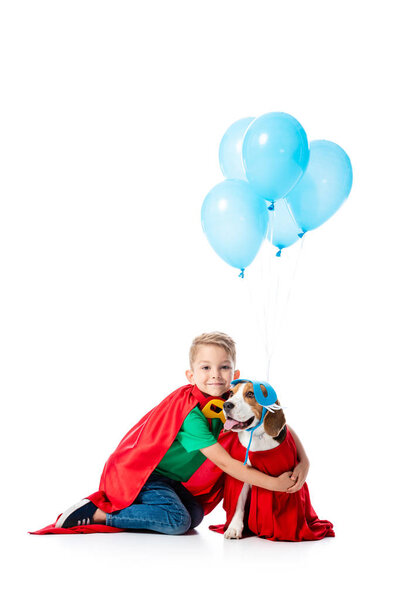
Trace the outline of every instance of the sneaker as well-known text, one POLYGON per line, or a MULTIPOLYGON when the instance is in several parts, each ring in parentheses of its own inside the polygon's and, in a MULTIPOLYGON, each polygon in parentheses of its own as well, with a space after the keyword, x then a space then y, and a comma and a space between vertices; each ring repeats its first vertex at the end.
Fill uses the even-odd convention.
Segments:
POLYGON ((84 499, 79 502, 68 509, 59 517, 55 525, 56 528, 69 528, 81 525, 88 525, 93 523, 93 516, 97 508, 89 499, 84 499))

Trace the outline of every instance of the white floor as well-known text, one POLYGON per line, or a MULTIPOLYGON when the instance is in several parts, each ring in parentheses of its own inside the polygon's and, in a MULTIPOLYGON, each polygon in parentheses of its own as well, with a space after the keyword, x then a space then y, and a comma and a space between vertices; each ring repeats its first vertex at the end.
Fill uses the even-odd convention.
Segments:
POLYGON ((388 539, 373 532, 365 523, 343 519, 336 527, 337 537, 315 542, 294 543, 272 542, 254 537, 238 541, 226 540, 222 536, 208 530, 208 524, 222 522, 223 515, 219 508, 201 524, 197 531, 184 536, 168 536, 144 533, 103 534, 74 536, 31 536, 18 530, 10 534, 7 543, 7 565, 2 583, 9 578, 11 591, 6 598, 108 598, 125 596, 134 597, 141 596, 187 598, 214 598, 222 593, 230 596, 266 597, 320 599, 361 597, 387 593, 389 598, 395 597, 397 588, 395 568, 396 558, 388 539))

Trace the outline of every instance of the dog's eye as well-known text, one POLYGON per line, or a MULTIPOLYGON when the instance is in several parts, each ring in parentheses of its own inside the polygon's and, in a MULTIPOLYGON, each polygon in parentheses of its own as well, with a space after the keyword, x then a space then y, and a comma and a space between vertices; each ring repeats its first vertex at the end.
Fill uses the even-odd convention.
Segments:
POLYGON ((227 397, 230 398, 233 396, 233 392, 231 389, 228 393, 227 397))
POLYGON ((254 398, 254 393, 250 391, 246 393, 246 397, 253 398, 254 398))

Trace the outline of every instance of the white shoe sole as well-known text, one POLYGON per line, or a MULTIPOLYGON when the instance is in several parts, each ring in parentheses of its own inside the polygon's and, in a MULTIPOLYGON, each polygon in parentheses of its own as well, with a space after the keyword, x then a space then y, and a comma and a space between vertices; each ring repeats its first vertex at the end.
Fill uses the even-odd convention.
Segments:
POLYGON ((55 527, 58 528, 62 528, 64 523, 71 514, 76 510, 81 507, 90 502, 90 500, 88 499, 84 499, 72 506, 63 513, 56 522, 55 527))

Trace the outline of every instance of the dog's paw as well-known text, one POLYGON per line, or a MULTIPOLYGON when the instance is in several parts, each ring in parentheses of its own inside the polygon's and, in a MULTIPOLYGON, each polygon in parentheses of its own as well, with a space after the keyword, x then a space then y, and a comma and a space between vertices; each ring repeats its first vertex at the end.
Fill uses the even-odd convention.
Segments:
POLYGON ((242 535, 243 527, 234 527, 230 526, 225 532, 224 534, 224 538, 227 539, 241 539, 242 535))

